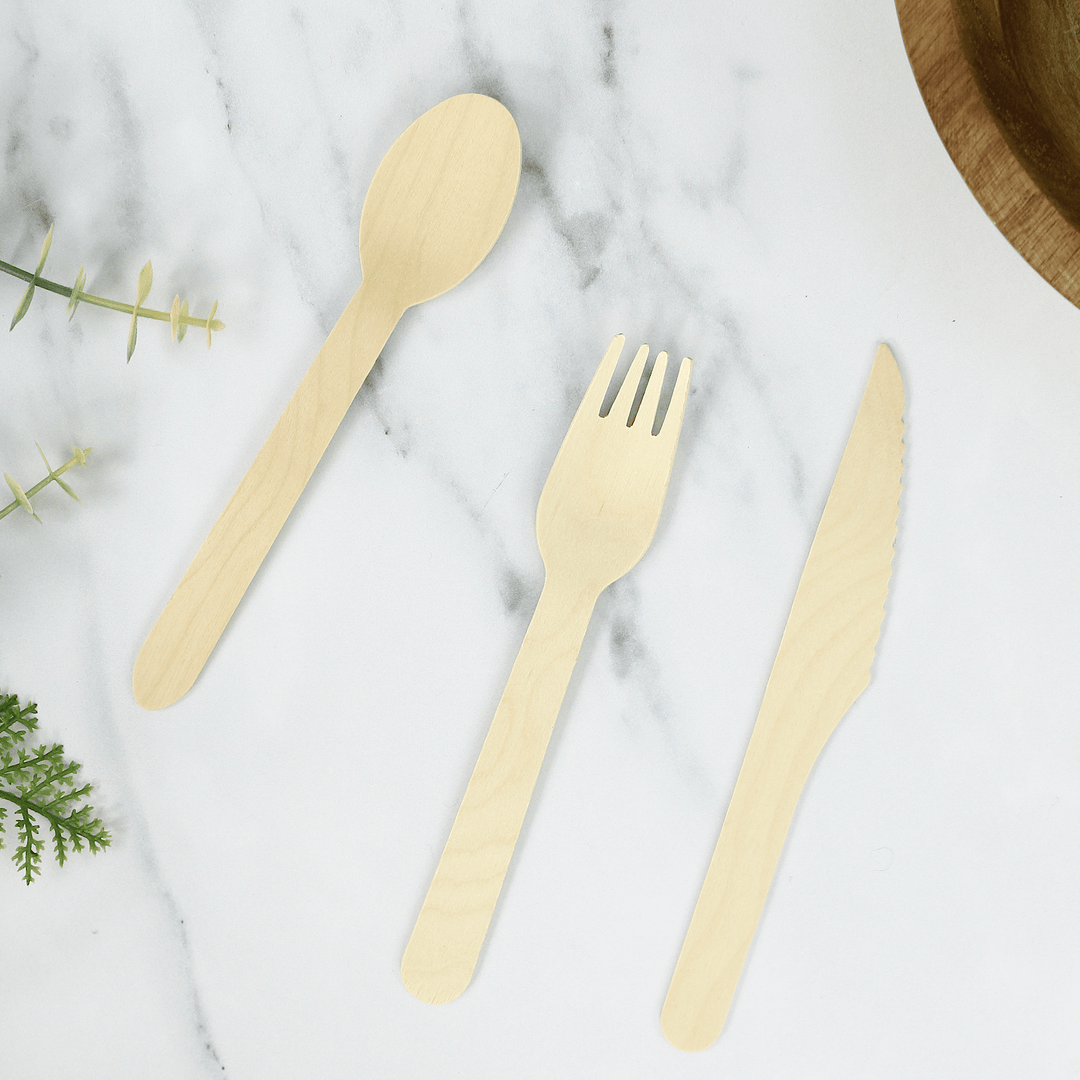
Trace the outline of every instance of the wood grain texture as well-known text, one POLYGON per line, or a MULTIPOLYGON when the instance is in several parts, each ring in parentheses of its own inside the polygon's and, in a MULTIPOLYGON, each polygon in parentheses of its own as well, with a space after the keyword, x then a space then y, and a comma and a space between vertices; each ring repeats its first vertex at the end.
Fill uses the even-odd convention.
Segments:
POLYGON ((315 359, 263 447, 192 562, 140 650, 133 671, 135 700, 148 709, 161 709, 183 696, 195 681, 402 313, 409 307, 443 293, 476 269, 501 233, 513 203, 520 173, 521 147, 516 125, 506 109, 491 98, 470 93, 445 100, 419 118, 401 135, 379 165, 365 199, 360 228, 362 283, 315 359))
POLYGON ((681 1050, 701 1050, 711 1045, 721 1032, 800 795, 814 762, 837 723, 868 684, 890 578, 899 499, 903 446, 903 386, 892 353, 883 345, 880 349, 805 566, 722 829, 672 979, 660 1021, 666 1038, 681 1050))
POLYGON ((659 520, 683 417, 692 362, 684 359, 660 432, 652 434, 667 357, 659 353, 632 426, 627 423, 648 355, 648 347, 640 348, 605 419, 599 413, 622 348, 622 336, 612 342, 577 412, 543 489, 537 513, 537 535, 546 570, 544 589, 489 730, 402 961, 402 979, 411 994, 428 1003, 443 1003, 458 997, 471 980, 567 686, 597 597, 607 585, 626 573, 648 549, 659 520))
POLYGON ((1052 286, 1080 307, 1080 234, 1051 198, 1030 175, 1018 154, 1016 102, 1023 99, 1011 92, 1012 67, 1008 57, 997 4, 978 0, 896 0, 898 17, 912 69, 931 118, 951 158, 982 207, 1014 247, 1052 286))
POLYGON ((1012 151, 1028 174, 1074 229, 1080 226, 1080 38, 1080 6, 1073 0, 998 0, 992 8, 973 0, 955 0, 955 13, 962 47, 982 96, 1012 151))

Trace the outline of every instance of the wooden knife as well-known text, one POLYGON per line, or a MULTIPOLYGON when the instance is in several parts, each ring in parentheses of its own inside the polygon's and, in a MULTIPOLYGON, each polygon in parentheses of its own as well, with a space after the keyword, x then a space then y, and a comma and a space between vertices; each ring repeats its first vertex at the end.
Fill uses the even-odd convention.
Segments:
POLYGON ((830 733, 869 682, 891 571, 902 467, 904 390, 891 350, 881 344, 860 407, 806 563, 722 829, 671 982, 661 1018, 664 1034, 674 1046, 687 1051, 709 1047, 721 1032, 803 786, 830 733))

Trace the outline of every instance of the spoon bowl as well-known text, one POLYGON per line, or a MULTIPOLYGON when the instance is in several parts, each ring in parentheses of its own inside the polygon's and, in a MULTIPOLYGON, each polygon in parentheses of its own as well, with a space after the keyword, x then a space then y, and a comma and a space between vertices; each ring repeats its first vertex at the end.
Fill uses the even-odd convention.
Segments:
POLYGON ((521 150, 517 127, 509 111, 494 99, 478 94, 462 94, 443 101, 418 118, 398 138, 377 169, 364 202, 360 227, 360 257, 364 280, 374 280, 411 306, 438 296, 468 276, 487 255, 506 223, 519 182, 521 150))

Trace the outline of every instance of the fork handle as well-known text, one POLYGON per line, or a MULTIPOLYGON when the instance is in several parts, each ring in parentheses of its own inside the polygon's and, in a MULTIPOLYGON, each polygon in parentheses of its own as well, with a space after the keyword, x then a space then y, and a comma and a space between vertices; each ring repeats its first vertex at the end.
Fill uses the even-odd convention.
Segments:
POLYGON ((596 600, 596 594, 566 586, 548 577, 485 740, 401 963, 404 985, 414 997, 434 1005, 455 999, 471 980, 567 686, 596 600))

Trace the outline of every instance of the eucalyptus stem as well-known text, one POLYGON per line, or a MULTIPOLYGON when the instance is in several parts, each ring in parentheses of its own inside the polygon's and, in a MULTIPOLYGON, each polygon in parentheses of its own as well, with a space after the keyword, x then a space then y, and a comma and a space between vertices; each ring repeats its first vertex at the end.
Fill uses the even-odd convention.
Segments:
POLYGON ((224 323, 214 318, 217 308, 215 300, 206 319, 195 318, 189 314, 187 301, 175 296, 170 313, 142 307, 152 285, 153 273, 150 260, 139 271, 136 301, 134 305, 97 296, 84 292, 85 270, 81 267, 72 288, 46 279, 41 276, 52 243, 53 229, 51 225, 43 244, 36 268, 32 273, 0 259, 0 270, 29 284, 10 323, 11 330, 25 315, 38 287, 69 299, 68 308, 70 318, 81 301, 131 315, 128 335, 127 358, 131 358, 137 340, 137 321, 141 317, 170 323, 173 338, 178 341, 182 340, 189 326, 203 327, 206 331, 207 347, 211 345, 212 331, 224 330, 224 323))
POLYGON ((25 492, 6 472, 4 477, 16 498, 12 502, 0 510, 0 520, 21 506, 39 520, 33 510, 29 500, 50 483, 54 481, 67 493, 78 501, 78 497, 68 484, 58 478, 76 464, 86 465, 86 458, 92 448, 74 448, 74 453, 70 460, 54 470, 49 464, 40 446, 38 448, 49 472, 47 476, 25 492))
MULTIPOLYGON (((34 282, 35 286, 65 297, 71 298, 74 290, 70 287, 37 277, 31 272, 0 260, 0 270, 27 282, 34 282)), ((78 290, 78 303, 85 303, 129 314, 133 313, 134 305, 97 296, 78 290)), ((171 314, 139 306, 139 318, 146 317, 166 322, 171 322, 171 314)), ((207 328, 208 319, 201 319, 188 315, 183 315, 179 317, 180 323, 207 328)), ((210 324, 210 330, 217 331, 224 328, 224 323, 215 318, 210 324)))

